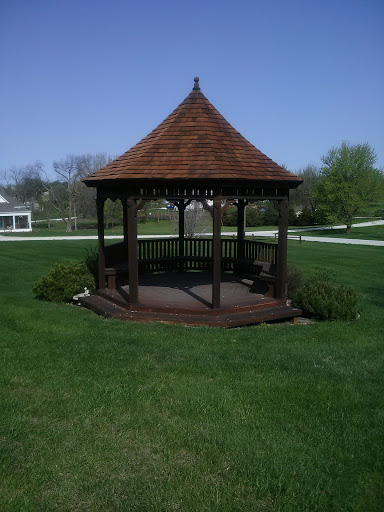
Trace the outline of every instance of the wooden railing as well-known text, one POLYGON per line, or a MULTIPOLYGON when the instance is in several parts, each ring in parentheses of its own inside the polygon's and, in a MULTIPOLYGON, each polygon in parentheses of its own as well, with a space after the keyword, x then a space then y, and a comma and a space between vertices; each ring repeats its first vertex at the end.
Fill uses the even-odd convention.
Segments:
POLYGON ((277 244, 262 242, 251 240, 245 240, 245 259, 253 261, 268 262, 268 263, 277 264, 277 244))
POLYGON ((179 250, 178 239, 171 239, 143 240, 138 240, 138 250, 139 272, 153 272, 165 270, 173 270, 175 266, 175 262, 177 262, 179 250))
MULTIPOLYGON (((208 238, 188 238, 184 240, 184 256, 180 256, 180 242, 176 237, 167 239, 138 239, 138 260, 140 272, 153 272, 171 270, 210 270, 212 266, 212 254, 213 240, 208 238)), ((238 258, 238 247, 236 239, 223 238, 221 242, 222 246, 222 271, 239 270, 243 266, 247 267, 247 272, 252 272, 252 263, 256 261, 277 264, 277 244, 250 240, 244 240, 244 258, 238 258)), ((120 266, 127 261, 127 245, 123 242, 104 247, 106 268, 120 266)))

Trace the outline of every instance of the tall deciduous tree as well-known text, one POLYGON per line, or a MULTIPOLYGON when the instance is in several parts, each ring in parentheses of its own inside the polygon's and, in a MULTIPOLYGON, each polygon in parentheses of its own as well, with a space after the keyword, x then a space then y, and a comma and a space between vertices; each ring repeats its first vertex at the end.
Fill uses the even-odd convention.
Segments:
POLYGON ((351 229, 353 216, 363 207, 375 199, 380 181, 383 173, 374 167, 377 158, 373 149, 368 143, 352 145, 347 142, 343 142, 340 147, 333 147, 322 158, 323 165, 319 182, 316 192, 316 199, 320 207, 333 216, 347 225, 348 234, 351 229))
POLYGON ((310 164, 294 173, 304 182, 296 189, 293 189, 290 193, 290 201, 303 209, 308 207, 313 213, 316 209, 316 190, 320 177, 320 169, 316 166, 310 164))

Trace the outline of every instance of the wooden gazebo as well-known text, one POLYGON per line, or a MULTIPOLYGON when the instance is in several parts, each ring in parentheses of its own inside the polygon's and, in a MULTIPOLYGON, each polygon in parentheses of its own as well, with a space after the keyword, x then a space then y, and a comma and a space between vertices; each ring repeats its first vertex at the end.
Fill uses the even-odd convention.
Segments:
POLYGON ((229 124, 204 96, 199 87, 199 79, 195 77, 193 91, 155 130, 124 154, 84 180, 86 185, 97 189, 98 242, 99 252, 99 287, 97 295, 83 299, 83 304, 98 313, 113 317, 143 321, 155 320, 194 325, 233 326, 296 317, 302 312, 286 305, 286 275, 289 190, 298 186, 302 181, 259 151, 229 124), (164 199, 175 204, 179 213, 179 230, 177 238, 137 240, 137 214, 146 201, 164 199), (278 244, 245 239, 245 212, 248 201, 269 200, 273 202, 279 213, 278 244), (212 238, 186 238, 184 234, 184 211, 192 200, 200 201, 213 218, 212 238), (110 246, 104 246, 104 203, 107 198, 123 202, 124 241, 110 246), (238 209, 237 237, 229 239, 221 236, 221 221, 223 213, 232 204, 238 209))

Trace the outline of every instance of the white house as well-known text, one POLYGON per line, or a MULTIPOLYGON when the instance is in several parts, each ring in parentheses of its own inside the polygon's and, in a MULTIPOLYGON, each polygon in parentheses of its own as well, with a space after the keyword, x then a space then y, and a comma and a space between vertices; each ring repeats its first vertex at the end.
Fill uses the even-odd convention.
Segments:
POLYGON ((31 222, 31 211, 25 205, 10 197, 0 188, 0 232, 27 232, 32 231, 31 222))

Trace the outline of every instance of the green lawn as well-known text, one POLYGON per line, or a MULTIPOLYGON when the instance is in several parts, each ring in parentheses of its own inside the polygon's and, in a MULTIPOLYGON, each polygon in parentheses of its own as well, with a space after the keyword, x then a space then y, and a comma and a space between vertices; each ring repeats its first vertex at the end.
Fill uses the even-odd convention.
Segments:
POLYGON ((384 225, 377 225, 379 226, 356 227, 352 227, 351 231, 348 235, 346 232, 346 229, 328 229, 308 231, 303 231, 301 233, 299 227, 297 234, 301 234, 304 236, 319 236, 343 238, 354 239, 380 240, 384 240, 384 225))
POLYGON ((367 206, 366 206, 358 212, 358 215, 367 215, 367 216, 371 215, 375 216, 382 215, 384 211, 384 201, 382 201, 375 203, 371 203, 367 206))
POLYGON ((138 324, 104 319, 76 306, 40 302, 32 298, 31 285, 55 262, 81 258, 89 241, 0 243, 1 345, 2 435, 2 476, 0 509, 8 511, 223 511, 382 511, 384 500, 384 374, 383 370, 384 300, 383 252, 382 248, 289 242, 289 259, 307 272, 320 268, 334 269, 342 282, 356 286, 360 300, 361 319, 351 322, 319 323, 311 325, 265 325, 228 330, 213 328, 191 328, 161 324, 138 324))
MULTIPOLYGON (((65 231, 65 228, 62 222, 52 223, 51 228, 33 226, 33 231, 28 233, 1 233, 11 237, 14 236, 39 236, 37 237, 46 236, 97 236, 97 229, 83 228, 73 231, 69 233, 65 231)), ((172 220, 162 220, 158 222, 155 220, 151 221, 138 223, 138 235, 147 235, 158 234, 160 235, 175 234, 177 226, 172 220)), ((123 230, 122 226, 117 226, 113 228, 109 227, 105 228, 105 236, 123 236, 123 230)))
MULTIPOLYGON (((47 227, 39 227, 38 223, 33 226, 33 231, 28 233, 0 233, 10 237, 15 236, 39 236, 97 236, 97 229, 83 228, 83 227, 69 233, 66 232, 62 222, 54 222, 49 230, 47 227)), ((159 221, 153 220, 154 221, 140 222, 138 224, 138 235, 170 235, 177 234, 178 230, 177 225, 173 220, 163 220, 159 221)), ((109 227, 105 228, 105 235, 115 236, 119 236, 123 235, 123 230, 122 226, 117 226, 113 228, 109 227)), ((277 226, 261 226, 257 227, 247 227, 245 231, 257 231, 276 230, 277 226)), ((236 232, 237 227, 223 226, 222 231, 225 232, 236 232)))
MULTIPOLYGON (((352 228, 352 232, 348 236, 345 229, 333 230, 326 229, 322 230, 304 231, 301 234, 309 236, 324 236, 361 239, 384 240, 384 226, 374 226, 370 227, 358 227, 352 228)), ((38 227, 39 224, 34 225, 33 232, 29 233, 0 233, 10 237, 17 236, 23 236, 27 237, 34 236, 97 236, 97 229, 83 228, 67 233, 63 227, 63 222, 53 222, 51 228, 43 227, 38 227)), ((153 220, 145 222, 138 222, 138 235, 172 235, 177 234, 177 226, 175 222, 171 220, 162 220, 160 221, 153 220)), ((105 229, 105 236, 123 236, 123 231, 122 226, 117 226, 113 228, 109 227, 105 229)), ((269 231, 278 230, 277 226, 255 226, 246 228, 246 232, 259 231, 269 231)), ((237 227, 227 226, 223 226, 221 231, 225 234, 227 232, 236 232, 237 227)), ((304 227, 290 226, 290 229, 295 229, 300 232, 304 227)), ((91 224, 88 220, 85 225, 91 224)), ((83 225, 80 222, 79 227, 83 225)))

